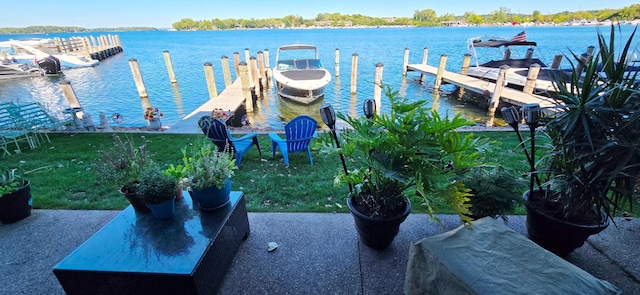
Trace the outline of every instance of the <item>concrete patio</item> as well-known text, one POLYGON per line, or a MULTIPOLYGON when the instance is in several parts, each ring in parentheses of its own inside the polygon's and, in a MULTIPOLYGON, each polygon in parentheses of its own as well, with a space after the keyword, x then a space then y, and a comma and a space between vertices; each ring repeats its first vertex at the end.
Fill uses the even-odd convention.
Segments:
MULTIPOLYGON (((251 234, 242 244, 217 294, 402 294, 410 244, 425 237, 456 228, 460 224, 457 216, 437 215, 442 219, 444 228, 432 222, 423 214, 411 214, 401 227, 400 232, 390 247, 383 251, 373 250, 359 243, 352 216, 348 214, 314 213, 248 213, 251 234), (272 252, 267 251, 269 241, 279 243, 279 248, 272 252)), ((0 294, 65 294, 52 271, 53 267, 84 241, 120 212, 100 210, 34 210, 31 216, 16 223, 0 226, 0 294)), ((626 294, 638 294, 640 289, 640 256, 637 249, 640 244, 640 221, 636 219, 629 220, 617 219, 618 229, 613 225, 598 235, 591 237, 587 243, 569 256, 567 260, 598 278, 606 280, 620 288, 626 294)), ((525 216, 510 216, 508 226, 526 236, 525 216)))

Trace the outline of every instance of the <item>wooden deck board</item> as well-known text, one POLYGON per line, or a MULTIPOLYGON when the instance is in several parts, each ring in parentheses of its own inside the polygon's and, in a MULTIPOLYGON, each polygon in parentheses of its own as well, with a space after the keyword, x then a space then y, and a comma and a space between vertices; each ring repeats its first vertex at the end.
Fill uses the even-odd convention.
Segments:
MULTIPOLYGON (((465 91, 472 91, 481 94, 486 90, 493 92, 495 88, 495 83, 490 82, 453 72, 445 71, 442 78, 443 82, 449 83, 465 89, 465 91)), ((551 98, 534 94, 529 94, 509 88, 504 88, 501 94, 501 100, 507 103, 519 106, 531 103, 537 103, 542 107, 548 107, 555 106, 555 104, 551 98)), ((436 76, 438 68, 437 67, 421 64, 407 64, 407 70, 412 71, 416 71, 436 76)))
POLYGON ((218 96, 214 98, 209 100, 188 115, 182 119, 185 120, 190 118, 199 113, 204 112, 211 113, 215 109, 221 109, 226 111, 230 110, 234 111, 240 107, 244 103, 245 99, 242 92, 242 87, 240 79, 237 79, 233 84, 223 90, 218 96))

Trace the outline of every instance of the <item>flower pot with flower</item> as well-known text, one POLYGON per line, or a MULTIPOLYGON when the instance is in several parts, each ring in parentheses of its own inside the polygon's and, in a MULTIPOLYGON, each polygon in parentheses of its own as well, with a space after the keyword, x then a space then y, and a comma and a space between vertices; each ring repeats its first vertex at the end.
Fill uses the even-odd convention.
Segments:
POLYGON ((149 123, 149 128, 152 130, 161 130, 162 126, 160 119, 161 118, 163 117, 163 113, 159 112, 159 109, 156 107, 146 107, 144 115, 144 119, 148 121, 149 123))

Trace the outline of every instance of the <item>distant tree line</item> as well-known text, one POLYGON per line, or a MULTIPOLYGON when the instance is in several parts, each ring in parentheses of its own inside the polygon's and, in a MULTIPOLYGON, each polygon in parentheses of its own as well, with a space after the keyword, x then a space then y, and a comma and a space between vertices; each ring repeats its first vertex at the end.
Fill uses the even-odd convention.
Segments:
POLYGON ((150 27, 129 27, 107 28, 95 28, 89 29, 80 27, 70 26, 30 26, 23 28, 0 28, 0 34, 22 34, 45 33, 57 33, 80 32, 100 32, 123 31, 142 31, 157 30, 156 28, 150 27))
MULTIPOLYGON (((247 28, 288 28, 318 26, 336 27, 357 26, 441 26, 443 21, 463 21, 468 24, 477 25, 483 25, 500 24, 514 22, 553 23, 557 24, 581 19, 602 21, 607 19, 618 20, 629 20, 640 19, 640 4, 635 4, 621 9, 606 9, 600 10, 550 13, 546 13, 535 10, 531 15, 523 14, 514 14, 507 7, 502 7, 485 15, 479 15, 472 11, 467 11, 462 15, 456 16, 450 12, 439 16, 434 9, 416 10, 412 17, 372 17, 359 14, 319 13, 314 19, 305 19, 300 16, 291 14, 280 18, 254 19, 222 19, 216 18, 209 20, 194 20, 190 18, 185 18, 171 25, 175 30, 205 30, 247 28)), ((24 28, 0 28, 0 34, 56 33, 78 32, 131 31, 140 31, 157 30, 157 28, 145 27, 96 28, 90 29, 79 27, 65 26, 32 26, 24 28)))
POLYGON ((407 17, 370 17, 359 14, 319 13, 314 19, 304 19, 300 16, 294 15, 288 15, 282 18, 254 19, 223 19, 215 18, 211 20, 194 20, 190 18, 185 18, 171 25, 175 30, 206 30, 244 28, 284 28, 318 26, 342 27, 347 26, 441 26, 443 21, 463 21, 469 24, 480 25, 502 24, 512 22, 556 23, 556 24, 581 19, 602 21, 607 19, 626 20, 640 19, 640 4, 635 4, 621 9, 609 9, 585 11, 549 13, 545 14, 537 10, 530 15, 524 14, 514 14, 507 7, 502 7, 486 15, 479 15, 472 11, 465 12, 461 17, 450 13, 439 15, 432 9, 416 10, 411 18, 407 17))

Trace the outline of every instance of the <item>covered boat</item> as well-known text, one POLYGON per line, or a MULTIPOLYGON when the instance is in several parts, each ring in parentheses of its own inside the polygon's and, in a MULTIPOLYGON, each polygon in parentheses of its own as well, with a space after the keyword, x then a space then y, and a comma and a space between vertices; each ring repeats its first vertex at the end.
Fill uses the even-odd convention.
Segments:
POLYGON ((299 44, 293 44, 279 47, 276 54, 276 62, 273 71, 273 78, 275 79, 277 92, 280 96, 302 104, 310 104, 318 100, 324 96, 324 90, 326 86, 331 80, 331 74, 323 67, 318 55, 317 47, 313 45, 299 44), (288 57, 284 58, 284 51, 290 51, 294 54, 288 54, 288 57), (311 51, 315 54, 312 56, 308 56, 311 51))

